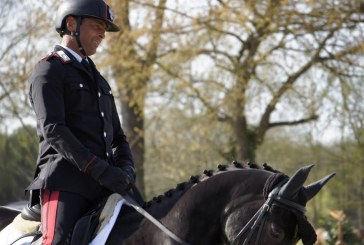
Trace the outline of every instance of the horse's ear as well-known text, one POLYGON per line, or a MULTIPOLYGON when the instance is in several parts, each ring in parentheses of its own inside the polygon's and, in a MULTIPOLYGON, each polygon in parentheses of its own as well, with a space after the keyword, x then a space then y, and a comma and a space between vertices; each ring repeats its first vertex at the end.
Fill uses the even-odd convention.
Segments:
POLYGON ((298 192, 302 187, 307 178, 310 171, 313 167, 315 165, 310 165, 303 167, 296 171, 294 175, 289 179, 287 183, 283 185, 279 192, 278 196, 284 197, 290 199, 297 195, 298 192))
POLYGON ((314 197, 321 189, 336 173, 333 173, 325 177, 320 180, 313 183, 305 187, 305 192, 307 197, 307 201, 314 197))

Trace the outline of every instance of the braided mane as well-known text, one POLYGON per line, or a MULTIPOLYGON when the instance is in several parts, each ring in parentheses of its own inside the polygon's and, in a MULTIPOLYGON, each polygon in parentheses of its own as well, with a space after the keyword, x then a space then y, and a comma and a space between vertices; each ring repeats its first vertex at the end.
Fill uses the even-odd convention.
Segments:
POLYGON ((277 174, 281 172, 273 168, 266 163, 261 166, 255 163, 250 162, 244 163, 240 163, 234 160, 233 162, 225 165, 219 164, 215 170, 204 170, 201 175, 194 175, 190 176, 189 180, 185 182, 179 183, 175 188, 167 190, 164 194, 157 196, 153 197, 150 201, 144 203, 142 208, 147 208, 151 207, 153 203, 158 203, 162 202, 166 198, 170 198, 177 192, 179 193, 185 190, 189 186, 200 183, 202 181, 215 175, 228 171, 233 171, 239 169, 260 169, 268 171, 277 174))

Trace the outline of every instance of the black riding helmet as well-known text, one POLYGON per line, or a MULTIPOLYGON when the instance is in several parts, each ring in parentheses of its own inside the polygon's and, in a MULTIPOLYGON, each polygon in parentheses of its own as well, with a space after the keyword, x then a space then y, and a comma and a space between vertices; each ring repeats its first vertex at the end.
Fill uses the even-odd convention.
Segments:
POLYGON ((106 31, 109 32, 117 32, 121 30, 117 25, 113 23, 114 18, 114 14, 111 8, 102 0, 63 0, 58 9, 55 24, 56 30, 62 37, 65 33, 76 37, 80 51, 85 55, 86 55, 79 40, 81 20, 85 17, 94 18, 101 20, 107 24, 106 31), (71 32, 67 30, 65 21, 68 16, 74 16, 77 20, 77 28, 76 32, 71 32))
POLYGON ((117 25, 113 23, 114 18, 114 14, 110 7, 102 0, 63 0, 57 12, 56 23, 56 31, 62 35, 66 30, 65 23, 65 19, 69 16, 91 17, 99 19, 103 21, 108 25, 106 31, 111 32, 117 32, 121 29, 117 25))

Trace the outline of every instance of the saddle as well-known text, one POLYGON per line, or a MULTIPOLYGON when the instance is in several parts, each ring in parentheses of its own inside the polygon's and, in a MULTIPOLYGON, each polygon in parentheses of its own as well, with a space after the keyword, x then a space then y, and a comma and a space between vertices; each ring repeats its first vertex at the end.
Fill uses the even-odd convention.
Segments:
POLYGON ((99 223, 99 218, 103 208, 105 204, 105 202, 99 204, 94 208, 92 209, 77 221, 73 231, 70 245, 87 245, 91 241, 99 223))
MULTIPOLYGON (((104 228, 111 218, 114 209, 117 203, 121 200, 121 195, 114 193, 104 200, 99 203, 78 220, 75 226, 73 231, 70 245, 87 245, 98 235, 100 231, 104 228)), ((22 230, 23 236, 29 236, 33 235, 37 236, 34 240, 41 241, 41 239, 37 239, 41 236, 40 226, 41 218, 41 208, 40 204, 30 205, 35 202, 30 202, 30 204, 26 205, 19 216, 25 223, 30 221, 35 222, 39 226, 31 226, 26 230, 22 230)), ((130 192, 140 205, 145 202, 137 188, 132 184, 130 192)))
MULTIPOLYGON (((98 204, 78 220, 74 228, 71 240, 70 245, 87 245, 100 233, 110 220, 116 205, 121 199, 120 194, 113 194, 99 204, 98 204)), ((41 240, 41 233, 40 229, 41 223, 41 207, 39 204, 32 206, 29 204, 23 208, 20 214, 16 217, 12 223, 21 236, 16 239, 13 243, 27 237, 33 237, 33 238, 30 244, 38 244, 41 240)))

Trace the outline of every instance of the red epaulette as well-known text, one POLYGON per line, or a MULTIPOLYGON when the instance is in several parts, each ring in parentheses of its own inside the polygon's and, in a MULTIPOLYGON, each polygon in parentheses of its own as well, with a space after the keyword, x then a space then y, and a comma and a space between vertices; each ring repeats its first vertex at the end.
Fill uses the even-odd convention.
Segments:
POLYGON ((60 59, 63 64, 66 64, 72 62, 72 59, 62 50, 58 50, 60 51, 54 51, 48 54, 44 57, 43 56, 42 60, 47 60, 47 61, 53 57, 56 57, 60 59))

